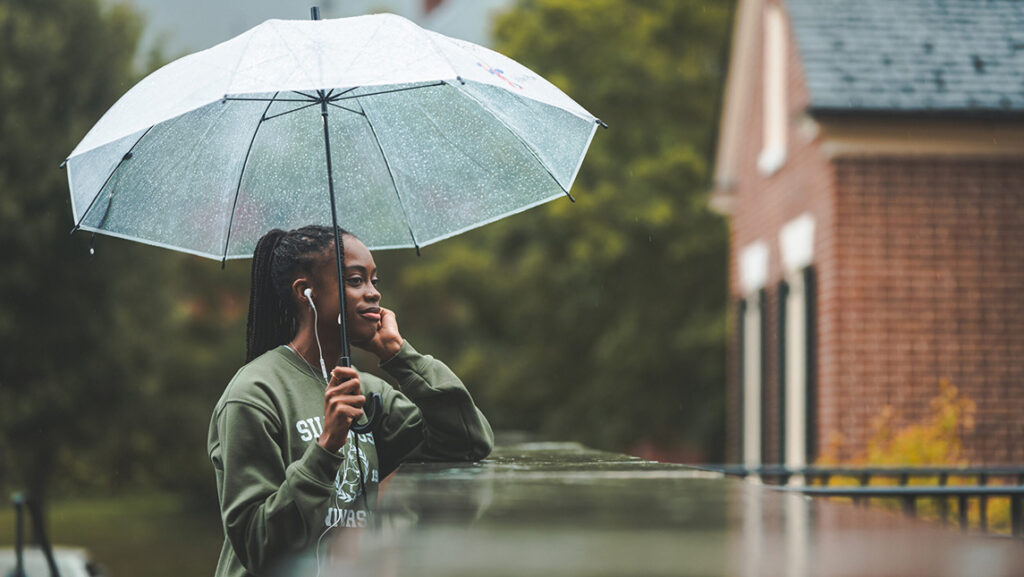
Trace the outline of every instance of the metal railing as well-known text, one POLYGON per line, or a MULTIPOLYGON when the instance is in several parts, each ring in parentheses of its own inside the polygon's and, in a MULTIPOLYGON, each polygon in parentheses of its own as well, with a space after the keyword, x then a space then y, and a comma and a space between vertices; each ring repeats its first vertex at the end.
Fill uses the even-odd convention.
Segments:
POLYGON ((989 498, 1007 498, 1010 504, 1010 529, 1013 536, 1024 536, 1024 467, 1014 466, 968 467, 831 467, 813 466, 796 468, 774 465, 751 467, 740 465, 702 466, 698 468, 743 478, 755 476, 770 484, 783 485, 782 489, 815 496, 851 498, 856 505, 865 505, 873 498, 898 500, 904 513, 912 517, 917 517, 919 499, 929 499, 937 501, 940 521, 950 523, 949 502, 954 499, 957 504, 956 522, 963 531, 967 531, 969 524, 968 512, 970 499, 978 502, 979 529, 984 533, 990 533, 988 507, 989 498), (857 481, 858 485, 828 486, 833 478, 851 478, 857 481), (936 485, 910 485, 911 479, 936 478, 936 485), (897 485, 870 485, 874 478, 896 479, 897 485), (949 485, 950 478, 962 479, 975 484, 949 485), (793 479, 802 479, 802 484, 789 486, 793 479), (989 484, 997 479, 1004 484, 989 484))
POLYGON ((32 497, 21 493, 16 493, 11 496, 15 511, 15 569, 9 575, 13 577, 25 577, 24 550, 24 538, 23 534, 24 524, 24 510, 27 509, 32 521, 33 534, 36 542, 41 548, 49 569, 51 577, 61 577, 58 569, 48 537, 45 530, 43 513, 39 501, 32 497))

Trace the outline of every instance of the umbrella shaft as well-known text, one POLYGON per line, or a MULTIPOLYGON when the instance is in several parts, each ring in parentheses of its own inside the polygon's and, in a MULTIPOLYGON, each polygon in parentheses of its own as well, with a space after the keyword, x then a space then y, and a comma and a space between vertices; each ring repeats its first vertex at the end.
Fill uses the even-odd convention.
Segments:
POLYGON ((326 161, 332 220, 334 231, 340 318, 341 355, 338 361, 338 366, 351 367, 350 350, 347 335, 346 303, 343 274, 344 268, 344 248, 338 225, 336 202, 333 181, 333 174, 329 135, 327 102, 323 92, 319 90, 319 95, 321 99, 321 112, 323 124, 326 161))
MULTIPOLYGON (((323 122, 325 149, 332 217, 334 228, 340 316, 339 315, 342 351, 337 366, 351 367, 350 350, 347 335, 346 303, 343 274, 344 248, 338 225, 336 202, 333 183, 333 173, 330 149, 328 122, 327 97, 323 91, 318 91, 321 102, 321 113, 323 122)), ((367 395, 368 409, 365 414, 366 422, 362 424, 354 423, 349 429, 358 435, 371 433, 382 410, 382 400, 379 393, 374 392, 367 395)))

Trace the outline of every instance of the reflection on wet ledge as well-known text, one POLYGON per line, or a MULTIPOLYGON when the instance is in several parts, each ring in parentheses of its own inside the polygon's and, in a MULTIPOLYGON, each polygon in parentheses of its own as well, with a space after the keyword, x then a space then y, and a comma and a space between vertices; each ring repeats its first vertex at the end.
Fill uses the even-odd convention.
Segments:
POLYGON ((1004 576, 1024 574, 1024 543, 1006 538, 971 536, 886 513, 818 500, 682 466, 652 462, 566 443, 532 443, 499 447, 489 460, 479 463, 436 463, 406 464, 382 487, 379 504, 368 527, 336 530, 324 539, 319 551, 289 566, 281 574, 311 576, 329 576, 603 576, 660 575, 787 576, 1004 576))

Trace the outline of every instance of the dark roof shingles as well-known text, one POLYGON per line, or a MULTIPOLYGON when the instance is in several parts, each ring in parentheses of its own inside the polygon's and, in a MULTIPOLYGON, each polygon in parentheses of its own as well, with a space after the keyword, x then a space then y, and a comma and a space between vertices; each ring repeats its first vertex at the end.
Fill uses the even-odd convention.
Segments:
POLYGON ((869 111, 957 113, 1024 113, 1024 0, 786 0, 811 96, 812 111, 869 111))

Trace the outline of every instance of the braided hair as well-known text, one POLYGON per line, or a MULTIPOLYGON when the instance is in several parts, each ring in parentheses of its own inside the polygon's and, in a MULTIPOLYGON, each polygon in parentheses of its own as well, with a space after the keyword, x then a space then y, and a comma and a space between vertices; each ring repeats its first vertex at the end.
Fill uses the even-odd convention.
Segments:
MULTIPOLYGON (((297 329, 298 313, 295 302, 291 297, 291 286, 295 279, 303 275, 311 275, 316 261, 324 252, 333 248, 334 232, 330 227, 310 225, 287 232, 275 228, 260 238, 254 251, 252 268, 251 291, 247 326, 246 363, 251 361, 265 352, 287 342, 293 338, 297 329)), ((339 237, 352 236, 348 231, 338 228, 339 237)))

